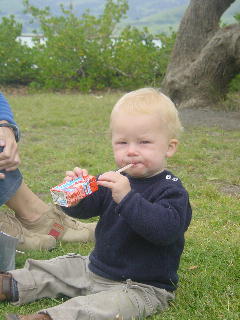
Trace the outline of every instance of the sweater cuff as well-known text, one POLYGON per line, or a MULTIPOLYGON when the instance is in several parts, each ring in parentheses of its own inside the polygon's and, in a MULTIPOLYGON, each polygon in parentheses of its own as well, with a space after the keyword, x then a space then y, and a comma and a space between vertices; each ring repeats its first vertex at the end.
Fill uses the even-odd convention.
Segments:
POLYGON ((5 121, 12 124, 17 126, 16 122, 12 119, 14 118, 9 117, 11 116, 5 115, 3 117, 2 115, 0 121, 4 122, 5 121))

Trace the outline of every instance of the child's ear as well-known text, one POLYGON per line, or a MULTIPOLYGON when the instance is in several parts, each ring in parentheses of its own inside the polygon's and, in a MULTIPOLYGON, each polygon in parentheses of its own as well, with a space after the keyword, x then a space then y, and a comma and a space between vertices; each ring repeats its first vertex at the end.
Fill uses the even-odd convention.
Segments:
POLYGON ((167 159, 168 158, 172 157, 175 153, 177 149, 178 143, 179 143, 177 139, 171 139, 169 142, 168 149, 166 155, 167 159))

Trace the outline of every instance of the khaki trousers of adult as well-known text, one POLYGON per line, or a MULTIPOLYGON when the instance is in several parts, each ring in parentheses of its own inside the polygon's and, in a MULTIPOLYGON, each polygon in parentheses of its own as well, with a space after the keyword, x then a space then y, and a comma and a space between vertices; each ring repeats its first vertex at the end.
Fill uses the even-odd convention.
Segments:
POLYGON ((88 257, 74 254, 70 254, 47 260, 38 260, 28 259, 23 269, 19 269, 10 271, 14 278, 18 283, 19 297, 19 301, 13 304, 20 305, 40 299, 44 297, 55 298, 63 295, 69 297, 70 299, 59 305, 39 311, 39 313, 47 313, 54 320, 98 320, 125 319, 123 320, 142 319, 145 317, 167 308, 169 300, 174 299, 174 294, 152 286, 146 285, 129 280, 121 282, 114 281, 100 277, 93 273, 88 268, 88 257))

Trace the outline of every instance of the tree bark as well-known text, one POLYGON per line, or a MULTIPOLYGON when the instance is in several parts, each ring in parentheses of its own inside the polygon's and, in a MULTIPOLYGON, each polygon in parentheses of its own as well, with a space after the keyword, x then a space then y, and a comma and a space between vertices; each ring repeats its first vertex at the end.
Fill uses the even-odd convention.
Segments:
POLYGON ((164 92, 169 95, 179 108, 194 107, 211 107, 224 98, 230 81, 234 76, 240 72, 240 24, 236 24, 219 28, 220 19, 222 15, 226 10, 235 0, 191 0, 189 5, 181 22, 175 44, 162 86, 164 92))

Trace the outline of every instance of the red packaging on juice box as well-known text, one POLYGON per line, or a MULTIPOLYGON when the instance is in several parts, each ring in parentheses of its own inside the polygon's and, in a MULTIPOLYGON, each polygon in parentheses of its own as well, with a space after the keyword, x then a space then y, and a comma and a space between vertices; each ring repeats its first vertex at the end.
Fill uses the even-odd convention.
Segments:
POLYGON ((89 195, 98 190, 98 187, 96 178, 97 177, 88 175, 83 177, 79 177, 73 180, 63 183, 51 188, 50 190, 53 200, 54 203, 58 205, 68 207, 72 206, 76 204, 82 199, 89 195))

